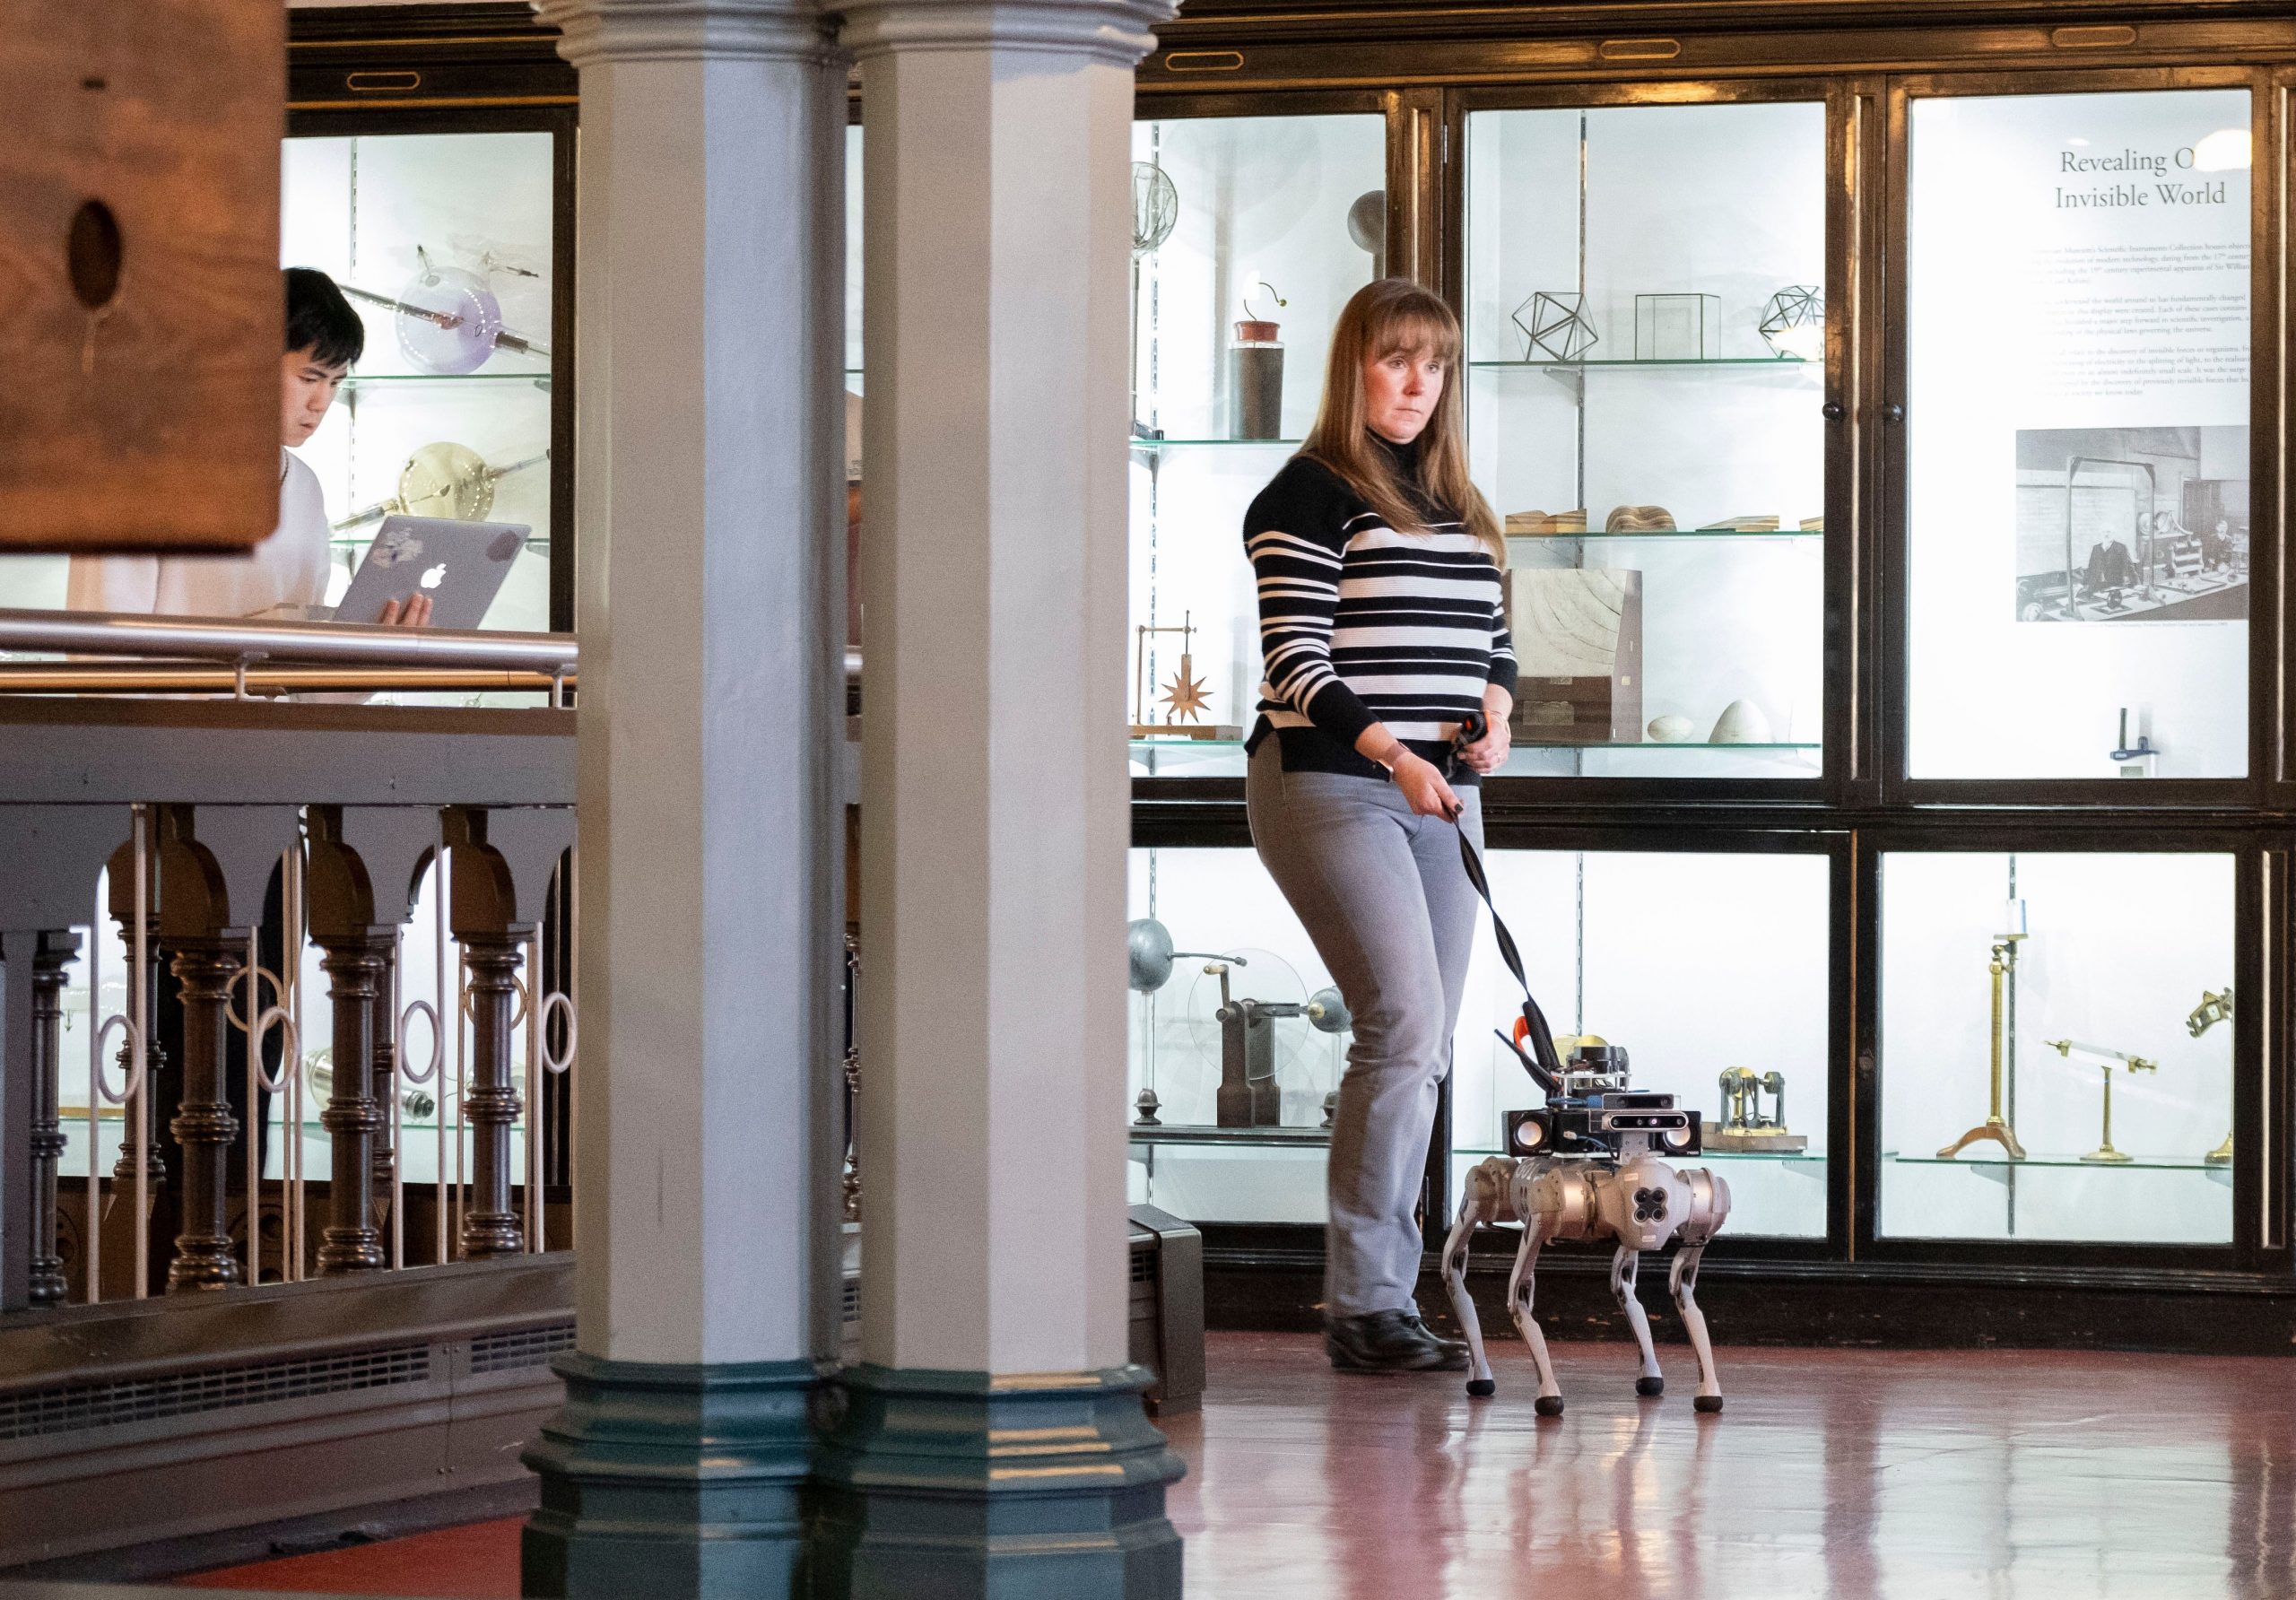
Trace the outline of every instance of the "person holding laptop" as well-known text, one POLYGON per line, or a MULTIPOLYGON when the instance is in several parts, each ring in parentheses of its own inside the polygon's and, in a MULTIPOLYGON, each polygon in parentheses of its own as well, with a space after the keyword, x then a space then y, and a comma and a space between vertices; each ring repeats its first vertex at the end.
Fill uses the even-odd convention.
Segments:
MULTIPOLYGON (((74 557, 69 563, 65 605, 72 610, 230 619, 301 618, 325 603, 330 570, 330 526, 318 479, 309 465, 289 452, 316 433, 349 370, 364 351, 364 324, 331 277, 313 268, 284 269, 285 334, 282 369, 282 429, 279 521, 273 533, 244 555, 74 557)), ((421 628, 430 621, 430 596, 418 594, 404 604, 390 601, 378 620, 387 624, 421 628)))

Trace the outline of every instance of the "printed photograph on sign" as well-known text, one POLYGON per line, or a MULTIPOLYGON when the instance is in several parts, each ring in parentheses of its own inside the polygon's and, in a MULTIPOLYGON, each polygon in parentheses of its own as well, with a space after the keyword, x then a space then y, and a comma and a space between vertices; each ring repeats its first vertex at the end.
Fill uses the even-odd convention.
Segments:
POLYGON ((2212 622, 2246 617, 2249 568, 2248 429, 2240 425, 2026 430, 2016 434, 2016 616, 2020 622, 2212 622))

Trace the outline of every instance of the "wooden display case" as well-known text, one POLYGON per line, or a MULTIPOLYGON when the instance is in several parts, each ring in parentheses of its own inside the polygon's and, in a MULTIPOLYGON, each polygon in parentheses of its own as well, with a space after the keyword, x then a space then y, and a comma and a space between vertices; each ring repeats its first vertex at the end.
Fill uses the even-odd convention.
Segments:
MULTIPOLYGON (((1578 887, 1505 908, 1577 953, 1578 985, 1614 983, 1654 1014, 1583 1021, 1630 1048, 1718 964, 1692 950, 1629 960, 1622 937, 1699 919, 1665 883, 1699 882, 1702 863, 1814 857, 1824 911, 1796 910, 1800 963, 1744 1004, 1790 1004, 1813 1037, 1789 1072, 1805 1150, 1770 1158, 1813 1197, 1783 1230, 1726 1232, 1707 1258, 1706 1295, 1724 1338, 2280 1349, 2295 1297, 2288 1178, 2292 1048, 2279 996, 2289 985, 2289 824, 2296 819, 2281 569, 2286 490, 2276 448, 2292 403, 2283 318, 2296 22, 2269 4, 1736 3, 1557 5, 1190 0, 1138 74, 1141 122, 1380 115, 1387 133, 1387 268, 1439 288, 1467 325, 1471 385, 1520 385, 1546 430, 1568 474, 1495 509, 1587 512, 1560 565, 1642 572, 1646 717, 1669 699, 1665 653, 1688 626, 1672 571, 1724 559, 1707 534, 1768 541, 1817 692, 1770 722, 1780 755, 1571 751, 1568 761, 1517 762, 1483 788, 1492 855, 1575 862, 1578 887), (1957 279, 1972 219, 1916 198, 1921 170, 1948 170, 1955 128, 1977 128, 2012 163, 2020 107, 2064 111, 2048 185, 2108 193, 2131 173, 2094 164, 2117 152, 2235 214, 2192 224, 2239 299, 2218 387, 2120 455, 2182 451, 2224 530, 2183 528, 2191 493, 2171 494, 2160 570, 2257 597, 2196 624, 2022 620, 2013 600, 2011 488, 2038 504, 2048 490, 2029 464, 1944 458, 1997 393, 2024 405, 2060 332, 2048 316, 1945 327, 1939 287, 1957 279), (1499 117, 1577 126, 1584 179, 1542 219, 1567 236, 1603 206, 1601 139, 1689 111, 1797 111, 1808 274, 1770 259, 1732 275, 1716 218, 1688 217, 1674 266, 1607 286, 1625 304, 1581 361, 1477 339, 1535 291, 1605 293, 1602 274, 1478 287, 1495 199, 1471 166, 1499 117), (1685 502, 1672 546, 1603 537, 1606 508, 1663 498, 1598 483, 1600 408, 1628 384, 1777 385, 1758 402, 1806 436, 1807 480, 1768 507, 1685 502), (1984 1112, 1987 950, 1961 938, 2020 897, 2034 908, 2020 1044, 2027 1119, 2063 1118, 2055 1149, 1941 1170, 1918 1102, 1930 1093, 1967 1123, 1984 1112), (2123 1166, 2090 1162, 2099 1072, 2074 1078, 2048 1043, 2126 1009, 2129 1054, 2166 1051, 2161 1078, 2120 1077, 2120 1118, 2166 1144, 2123 1166), (1697 370, 1673 378, 1633 357, 1632 291, 1714 291, 1730 347, 1701 348, 1697 370), (2148 952, 2168 884, 2205 883, 2171 897, 2183 939, 2216 952, 2244 1005, 2206 1037, 2187 1033, 2184 971, 2148 952), (1797 287, 1823 296, 1822 338, 1791 369, 1752 339, 1767 296, 1797 287), (2114 129, 2181 106, 2200 121, 2158 151, 2114 129), (2116 752, 2152 727, 2155 778, 2122 778, 2116 752), (1967 879, 1984 892, 1946 912, 1907 891, 1967 879), (1968 633, 1966 676, 1939 667, 1947 630, 1968 633), (1965 503, 1941 507, 1934 483, 1950 466, 1971 485, 1965 503), (1745 510, 1783 514, 1777 527, 1716 526, 1745 510), (2086 665, 2067 677, 2046 657, 2077 648, 2086 665), (2191 1133, 2222 1110, 2231 1143, 2191 1133), (2116 703, 2135 708, 2126 736, 2107 720, 2116 703)), ((1135 753, 1135 916, 1155 857, 1232 851, 1231 890, 1158 908, 1191 950, 1259 929, 1239 760, 1135 753)), ((1265 1221, 1203 1220, 1213 1325, 1312 1326, 1322 1245, 1308 1204, 1265 1221)), ((1426 1222, 1431 1251, 1481 1134, 1489 1091, 1463 1069, 1428 1161, 1426 1222)), ((1612 1318, 1601 1264, 1587 1259, 1542 1279, 1566 1317, 1612 1318)), ((1996 432, 2152 428, 2138 382, 2131 415, 2074 416, 2036 401, 1996 432)), ((1286 1127, 1269 1179, 1320 1200, 1312 1129, 1286 1127)), ((1714 1116, 1712 1077, 1651 1051, 1648 1067, 1714 1116)), ((1187 1142, 1169 1129, 1136 1143, 1135 1161, 1169 1176, 1187 1142)), ((1292 361, 1317 368, 1316 332, 1286 326, 1292 361)), ((2026 456, 2084 454, 2079 442, 2027 440, 2026 456)), ((1737 935, 1761 937, 1764 907, 1747 900, 1737 935)), ((1574 1013, 1565 961, 1547 1008, 1574 1013)), ((2083 594, 2077 552, 2057 587, 2083 594)))

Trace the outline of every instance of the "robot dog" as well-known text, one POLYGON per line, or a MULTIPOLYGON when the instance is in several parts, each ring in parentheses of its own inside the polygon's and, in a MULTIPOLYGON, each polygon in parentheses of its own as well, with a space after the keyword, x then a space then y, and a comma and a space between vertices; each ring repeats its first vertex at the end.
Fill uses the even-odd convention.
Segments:
POLYGON ((1646 1314, 1636 1295, 1639 1255, 1681 1240, 1668 1275, 1671 1295, 1686 1327, 1700 1370, 1694 1410, 1718 1413, 1723 1404, 1706 1322, 1693 1297, 1700 1260, 1729 1214, 1727 1183, 1707 1169, 1679 1170, 1662 1158, 1700 1152, 1700 1114, 1675 1108, 1674 1096, 1627 1088, 1627 1052, 1595 1039, 1578 1039, 1568 1065, 1561 1064, 1545 1020, 1530 995, 1518 953, 1495 908, 1479 859, 1462 832, 1461 848, 1469 878, 1492 911, 1501 958, 1523 986, 1525 1001, 1512 1036, 1499 1034, 1547 1097, 1544 1108, 1506 1114, 1507 1155, 1486 1159, 1469 1172, 1459 1216, 1446 1243, 1441 1265, 1448 1296, 1470 1348, 1470 1396, 1490 1397, 1496 1387, 1465 1274, 1471 1237, 1478 1223, 1521 1222, 1525 1230, 1508 1286, 1509 1309, 1538 1372, 1537 1415, 1554 1418, 1565 1409, 1544 1339, 1532 1311, 1536 1261, 1549 1240, 1615 1239, 1611 1285, 1637 1336, 1641 1365, 1636 1393, 1655 1397, 1665 1388, 1646 1314))
POLYGON ((1559 1416, 1565 1407, 1542 1332, 1532 1313, 1535 1268, 1541 1248, 1551 1240, 1614 1239, 1611 1286, 1634 1332, 1641 1355, 1636 1393, 1649 1397, 1663 1393, 1664 1382, 1637 1289, 1639 1255, 1681 1239, 1669 1273, 1669 1291, 1687 1329, 1699 1367, 1696 1411, 1718 1412, 1723 1404, 1708 1328, 1693 1294, 1702 1251, 1727 1218, 1731 1201, 1726 1182, 1707 1169, 1677 1170, 1656 1152, 1694 1153, 1700 1149, 1697 1113, 1674 1110, 1672 1096, 1624 1089, 1626 1052, 1590 1042, 1578 1048, 1544 1109, 1508 1114, 1507 1143, 1528 1155, 1489 1157, 1469 1172, 1460 1213, 1446 1244, 1441 1265, 1448 1295, 1471 1350, 1470 1396, 1490 1397, 1496 1387, 1465 1274, 1472 1233, 1480 1223, 1522 1222, 1525 1233, 1509 1281, 1508 1304, 1538 1373, 1537 1415, 1559 1416))

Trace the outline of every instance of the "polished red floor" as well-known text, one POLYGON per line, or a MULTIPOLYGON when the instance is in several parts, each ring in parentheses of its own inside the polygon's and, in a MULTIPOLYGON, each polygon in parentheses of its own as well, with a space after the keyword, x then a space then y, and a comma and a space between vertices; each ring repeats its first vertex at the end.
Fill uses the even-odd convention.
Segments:
POLYGON ((515 1517, 442 1529, 401 1538, 207 1572, 178 1582, 197 1587, 328 1595, 387 1596, 407 1600, 515 1600, 519 1595, 519 1532, 523 1519, 515 1517))
MULTIPOLYGON (((1663 1350, 1678 1393, 1658 1402, 1636 1399, 1626 1345, 1557 1346, 1569 1413, 1554 1423, 1535 1421, 1520 1345, 1497 1346, 1501 1394, 1470 1404, 1455 1377, 1344 1379, 1324 1368, 1315 1340, 1293 1335, 1214 1335, 1212 1389, 1201 1417, 1171 1419, 1167 1430, 1191 1469, 1170 1506, 1187 1543, 1187 1592, 1197 1600, 1506 1600, 1509 1596, 1905 1597, 2274 1597, 2296 1596, 2296 1361, 2019 1352, 1725 1350, 1726 1411, 1711 1418, 1691 1412, 1688 1352, 1663 1350)), ((326 1593, 483 1597, 516 1596, 517 1522, 500 1522, 204 1576, 204 1585, 326 1593)))

